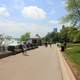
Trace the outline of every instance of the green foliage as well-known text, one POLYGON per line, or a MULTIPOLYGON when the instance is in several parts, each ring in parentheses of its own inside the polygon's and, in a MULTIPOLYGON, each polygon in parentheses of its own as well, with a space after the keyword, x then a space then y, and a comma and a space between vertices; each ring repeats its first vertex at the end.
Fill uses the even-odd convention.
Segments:
POLYGON ((20 39, 20 41, 27 41, 30 37, 30 32, 26 32, 28 33, 23 34, 20 39))
POLYGON ((61 42, 63 43, 64 42, 68 42, 69 37, 68 32, 68 30, 69 32, 68 27, 65 27, 64 24, 60 32, 61 38, 61 42))
POLYGON ((66 27, 62 28, 62 30, 60 32, 61 38, 61 42, 80 42, 80 30, 78 28, 74 27, 66 27))
POLYGON ((44 37, 44 41, 49 42, 62 42, 60 43, 69 42, 80 42, 80 30, 76 27, 67 27, 63 26, 61 30, 59 31, 61 32, 54 32, 54 31, 50 33, 49 33, 44 37))
POLYGON ((44 38, 44 42, 52 42, 53 43, 54 42, 55 43, 60 41, 60 36, 59 32, 57 32, 53 31, 53 32, 47 34, 44 38))
POLYGON ((74 42, 80 42, 80 30, 75 33, 77 33, 74 39, 74 42))
POLYGON ((70 59, 71 60, 75 63, 79 65, 80 65, 80 44, 70 44, 70 45, 65 51, 65 52, 68 58, 69 56, 70 59))
POLYGON ((63 22, 71 22, 73 25, 74 26, 80 23, 80 0, 67 0, 66 4, 67 6, 66 7, 68 11, 68 14, 63 18, 63 22))

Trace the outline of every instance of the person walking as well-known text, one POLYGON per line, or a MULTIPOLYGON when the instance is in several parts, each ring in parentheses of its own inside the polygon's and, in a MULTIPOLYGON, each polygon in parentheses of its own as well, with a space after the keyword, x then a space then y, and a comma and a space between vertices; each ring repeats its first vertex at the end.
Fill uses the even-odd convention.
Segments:
POLYGON ((25 44, 24 44, 20 44, 20 48, 21 50, 23 55, 27 56, 26 52, 27 53, 26 51, 27 47, 25 44))
POLYGON ((51 42, 49 43, 50 47, 52 47, 52 43, 51 42))
POLYGON ((45 44, 45 47, 48 47, 47 41, 45 44))

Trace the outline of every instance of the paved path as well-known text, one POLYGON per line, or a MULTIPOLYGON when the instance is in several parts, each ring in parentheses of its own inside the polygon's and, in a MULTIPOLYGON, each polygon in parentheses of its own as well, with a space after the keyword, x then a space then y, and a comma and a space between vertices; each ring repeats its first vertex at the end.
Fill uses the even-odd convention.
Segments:
POLYGON ((29 51, 26 53, 30 56, 24 56, 21 54, 16 55, 5 58, 0 60, 0 80, 62 80, 61 70, 58 57, 56 53, 55 52, 54 48, 49 48, 51 47, 46 48, 42 46, 41 48, 40 46, 40 48, 29 51))

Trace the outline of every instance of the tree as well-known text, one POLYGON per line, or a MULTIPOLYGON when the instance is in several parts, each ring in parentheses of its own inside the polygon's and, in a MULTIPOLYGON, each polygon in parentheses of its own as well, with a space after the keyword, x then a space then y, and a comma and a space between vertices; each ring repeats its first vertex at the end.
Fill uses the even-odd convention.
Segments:
POLYGON ((76 32, 76 36, 74 37, 74 41, 72 42, 80 42, 80 30, 76 32))
POLYGON ((63 27, 60 32, 61 37, 61 41, 65 42, 64 41, 66 40, 68 42, 74 42, 74 38, 75 39, 78 32, 78 28, 76 27, 63 27))
POLYGON ((73 26, 78 25, 80 25, 80 0, 67 0, 66 4, 67 4, 66 8, 67 8, 68 13, 63 19, 64 22, 70 22, 73 26))
POLYGON ((60 41, 60 36, 59 31, 58 33, 56 28, 54 31, 53 29, 53 31, 48 33, 44 38, 44 42, 54 42, 55 43, 60 41))
POLYGON ((3 34, 0 34, 0 47, 4 39, 3 36, 3 34))
POLYGON ((60 40, 62 44, 62 47, 63 45, 65 49, 67 45, 67 42, 69 42, 68 30, 69 31, 68 27, 65 27, 63 24, 61 31, 60 32, 61 37, 60 40))
POLYGON ((53 43, 58 42, 60 42, 64 44, 65 44, 65 48, 68 42, 69 42, 73 43, 71 42, 76 42, 76 43, 80 42, 80 29, 77 27, 72 27, 74 26, 70 27, 66 27, 63 25, 61 30, 59 31, 61 32, 56 32, 54 31, 49 33, 44 37, 45 41, 49 42, 50 41, 55 42, 53 43))
POLYGON ((78 31, 78 28, 74 27, 68 27, 68 30, 69 42, 74 42, 78 31))
POLYGON ((28 33, 23 34, 20 39, 22 41, 27 41, 30 37, 30 32, 26 32, 28 33))

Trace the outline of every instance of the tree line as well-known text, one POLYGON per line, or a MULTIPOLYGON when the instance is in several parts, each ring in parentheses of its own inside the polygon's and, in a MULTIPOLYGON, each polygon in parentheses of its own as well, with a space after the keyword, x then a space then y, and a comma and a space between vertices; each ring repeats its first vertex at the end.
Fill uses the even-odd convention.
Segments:
POLYGON ((63 24, 61 31, 60 29, 60 32, 57 32, 53 31, 47 34, 43 39, 44 41, 51 42, 49 41, 54 42, 62 42, 60 43, 67 42, 80 42, 80 0, 66 0, 65 2, 65 6, 68 13, 67 12, 67 16, 66 14, 62 19, 62 24, 68 23, 71 25, 67 27, 66 28, 67 25, 64 26, 63 24))
POLYGON ((76 27, 66 27, 63 25, 61 30, 58 32, 53 31, 49 33, 43 38, 44 42, 50 42, 54 43, 58 42, 62 43, 67 42, 79 43, 80 41, 80 29, 76 27))

